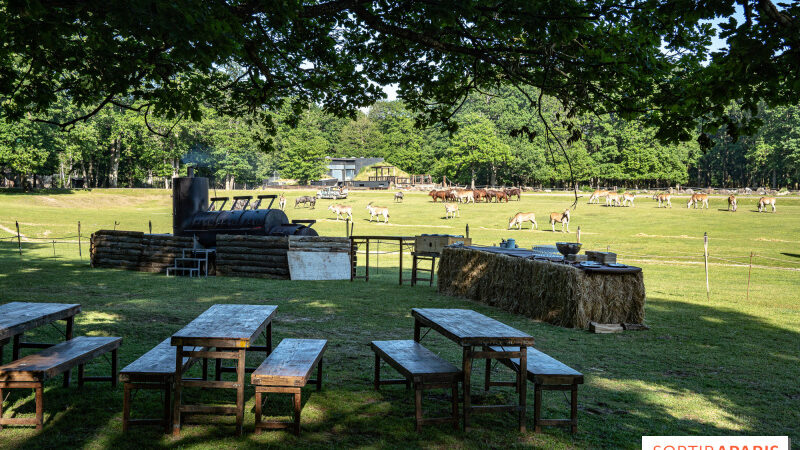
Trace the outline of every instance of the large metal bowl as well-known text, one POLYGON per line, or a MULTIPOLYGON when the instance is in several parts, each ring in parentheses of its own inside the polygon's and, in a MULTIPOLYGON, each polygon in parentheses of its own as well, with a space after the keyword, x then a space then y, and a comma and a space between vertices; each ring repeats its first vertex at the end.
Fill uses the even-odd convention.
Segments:
POLYGON ((579 243, 557 242, 556 245, 557 248, 560 253, 565 256, 572 254, 577 254, 583 244, 579 243))

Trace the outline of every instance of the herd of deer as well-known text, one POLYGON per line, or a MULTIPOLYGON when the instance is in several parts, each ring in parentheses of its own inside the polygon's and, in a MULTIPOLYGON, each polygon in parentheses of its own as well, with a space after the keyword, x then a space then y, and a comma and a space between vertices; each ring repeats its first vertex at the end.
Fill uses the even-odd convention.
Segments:
MULTIPOLYGON (((629 204, 634 207, 634 203, 635 194, 623 193, 621 196, 614 191, 604 190, 595 190, 590 197, 589 203, 600 203, 600 197, 605 197, 606 201, 606 206, 623 206, 629 204)), ((709 208, 709 198, 708 194, 700 193, 691 195, 687 202, 687 208, 709 208)), ((776 197, 761 197, 758 202, 758 212, 766 212, 766 206, 772 206, 772 212, 776 212, 776 197)), ((658 201, 658 207, 672 207, 671 200, 671 193, 658 193, 653 196, 654 200, 658 201)), ((728 210, 733 212, 737 211, 738 202, 735 195, 730 195, 727 200, 728 202, 728 210)))
MULTIPOLYGON (((444 204, 446 219, 460 217, 459 203, 474 203, 477 201, 494 202, 509 201, 510 197, 515 196, 521 201, 521 192, 520 188, 494 189, 460 189, 434 190, 428 193, 434 203, 441 199, 444 204)), ((606 206, 634 206, 635 194, 604 190, 595 190, 589 198, 589 204, 600 204, 600 197, 605 197, 606 206)), ((521 231, 523 223, 531 222, 531 230, 538 228, 534 212, 519 212, 508 220, 508 229, 515 227, 521 231)), ((549 219, 551 230, 555 232, 555 223, 561 223, 561 232, 569 232, 570 210, 566 209, 563 213, 551 213, 549 219)), ((371 201, 366 207, 370 215, 370 222, 374 220, 379 222, 382 216, 384 224, 389 222, 389 207, 375 206, 371 201)), ((340 204, 332 204, 327 209, 335 213, 337 222, 340 218, 353 220, 352 206, 340 204)), ((687 202, 687 208, 709 208, 709 195, 700 193, 691 195, 687 202)), ((772 212, 776 212, 776 197, 761 197, 758 202, 758 212, 766 212, 767 206, 771 206, 772 212)), ((672 206, 670 193, 657 193, 652 198, 658 202, 658 208, 672 206)), ((308 203, 313 209, 317 198, 309 196, 302 196, 295 199, 295 206, 308 203)), ((729 195, 728 200, 728 211, 737 212, 738 201, 735 195, 729 195)), ((394 198, 394 202, 402 202, 405 198, 403 192, 396 192, 394 198)), ((278 206, 283 210, 287 202, 285 196, 281 193, 278 206)))

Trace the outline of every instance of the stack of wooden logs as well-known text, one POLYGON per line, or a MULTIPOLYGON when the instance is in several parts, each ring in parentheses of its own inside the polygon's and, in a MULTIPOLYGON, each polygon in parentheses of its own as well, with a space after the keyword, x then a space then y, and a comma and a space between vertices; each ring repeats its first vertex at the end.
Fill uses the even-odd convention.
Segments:
POLYGON ((287 254, 289 247, 289 238, 285 236, 217 235, 216 268, 216 274, 224 276, 258 277, 288 279, 289 273, 287 254))
POLYGON ((350 239, 343 237, 309 236, 289 236, 289 250, 294 251, 327 252, 337 252, 350 253, 350 239))
POLYGON ((92 267, 118 268, 148 272, 164 272, 166 267, 172 266, 176 257, 181 257, 183 249, 192 249, 192 237, 177 237, 172 235, 146 234, 142 232, 115 230, 100 230, 91 235, 90 255, 92 267))

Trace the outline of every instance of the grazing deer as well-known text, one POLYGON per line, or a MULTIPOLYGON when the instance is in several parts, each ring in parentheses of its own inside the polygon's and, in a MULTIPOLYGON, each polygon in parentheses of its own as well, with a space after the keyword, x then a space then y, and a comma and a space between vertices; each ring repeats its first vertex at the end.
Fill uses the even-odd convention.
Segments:
POLYGON ((474 205, 475 201, 474 194, 472 190, 460 189, 456 189, 454 192, 459 202, 464 203, 468 203, 471 201, 474 205))
POLYGON ((635 195, 636 194, 623 193, 622 196, 623 200, 622 201, 622 205, 626 207, 629 201, 631 207, 635 207, 634 203, 635 195))
POLYGON ((550 218, 551 228, 554 233, 555 229, 555 223, 562 223, 562 232, 564 232, 566 226, 566 232, 569 232, 570 210, 568 209, 561 213, 551 213, 550 218))
POLYGON ((531 230, 535 228, 538 229, 538 225, 535 219, 534 213, 525 213, 519 212, 509 220, 508 229, 511 229, 515 224, 518 228, 518 230, 521 230, 522 223, 529 221, 532 223, 531 230))
POLYGON ((456 213, 460 218, 460 214, 459 205, 455 203, 445 203, 446 219, 452 218, 456 218, 456 213))
POLYGON ((600 197, 604 197, 608 195, 610 191, 606 190, 595 190, 590 197, 588 203, 591 204, 595 203, 599 204, 600 202, 600 197))
POLYGON ((437 199, 441 199, 442 201, 446 201, 448 194, 449 193, 445 190, 431 190, 428 195, 431 197, 433 202, 436 203, 437 199))
POLYGON ((735 196, 736 195, 730 195, 728 198, 728 210, 731 211, 736 212, 737 208, 737 200, 735 196))
POLYGON ((378 221, 381 214, 384 218, 384 223, 388 223, 389 214, 389 210, 387 207, 373 206, 371 201, 366 208, 370 214, 370 223, 374 217, 378 221))
POLYGON ((669 193, 658 193, 660 194, 655 194, 653 198, 658 201, 658 208, 662 207, 662 203, 666 205, 664 207, 670 206, 668 207, 672 208, 671 201, 671 194, 669 193))
POLYGON ((348 217, 351 221, 353 220, 352 213, 352 206, 350 206, 339 204, 331 204, 328 209, 336 214, 336 219, 338 222, 340 214, 343 218, 348 217))
POLYGON ((606 206, 621 206, 621 203, 619 194, 615 192, 608 192, 606 195, 606 206))
POLYGON ((282 192, 279 198, 279 208, 282 210, 284 210, 286 205, 286 199, 283 193, 282 192))
POLYGON ((404 199, 404 193, 402 192, 396 192, 394 195, 394 201, 397 202, 402 202, 404 199))
POLYGON ((764 211, 765 213, 767 205, 770 205, 772 208, 772 213, 776 212, 776 197, 760 197, 758 204, 758 211, 760 212, 764 211))
POLYGON ((508 204, 509 198, 508 194, 504 191, 500 190, 501 191, 494 191, 495 197, 498 203, 502 201, 503 199, 508 204))
POLYGON ((707 209, 709 208, 708 199, 708 194, 693 194, 689 199, 687 203, 687 208, 691 208, 692 206, 696 209, 700 204, 700 209, 706 208, 707 209))
POLYGON ((517 196, 517 200, 520 201, 521 199, 521 189, 519 188, 514 187, 510 188, 504 189, 504 193, 505 192, 509 198, 513 196, 517 196))

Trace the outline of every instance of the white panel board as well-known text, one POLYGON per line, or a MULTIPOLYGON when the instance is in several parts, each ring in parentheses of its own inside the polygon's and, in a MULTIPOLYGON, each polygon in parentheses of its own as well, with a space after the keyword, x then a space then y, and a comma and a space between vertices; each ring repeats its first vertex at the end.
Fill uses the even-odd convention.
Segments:
POLYGON ((349 254, 344 252, 321 252, 291 251, 287 252, 290 276, 291 280, 349 280, 351 271, 349 254))

